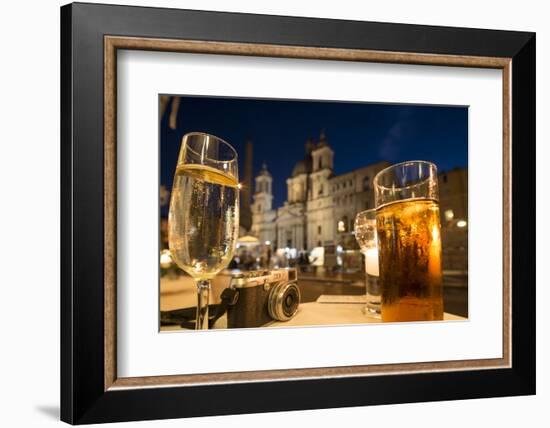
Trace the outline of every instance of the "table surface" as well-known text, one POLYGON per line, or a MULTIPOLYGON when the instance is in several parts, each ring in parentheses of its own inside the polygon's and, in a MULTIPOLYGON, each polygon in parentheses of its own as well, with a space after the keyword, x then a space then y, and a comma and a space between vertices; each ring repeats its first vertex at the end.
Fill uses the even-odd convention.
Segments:
MULTIPOLYGON (((381 323, 380 319, 364 312, 365 305, 363 296, 341 296, 323 295, 315 302, 301 303, 297 313, 292 319, 285 322, 274 321, 264 327, 284 327, 332 325, 381 323)), ((191 279, 184 285, 181 279, 172 281, 161 281, 161 310, 164 311, 186 307, 196 306, 196 290, 191 279)), ((225 283, 217 284, 213 281, 212 287, 221 289, 219 293, 215 292, 211 293, 210 303, 219 303, 216 297, 226 285, 225 283)), ((449 313, 444 313, 444 321, 462 321, 468 319, 449 313)), ((227 322, 225 314, 215 324, 214 329, 222 329, 227 327, 227 322)), ((180 330, 180 326, 163 326, 162 331, 180 330)))

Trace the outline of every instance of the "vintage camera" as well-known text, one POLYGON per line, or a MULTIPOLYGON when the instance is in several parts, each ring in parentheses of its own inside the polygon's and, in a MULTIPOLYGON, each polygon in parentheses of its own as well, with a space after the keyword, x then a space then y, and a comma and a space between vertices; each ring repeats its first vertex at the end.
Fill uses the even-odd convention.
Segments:
POLYGON ((292 318, 297 312, 300 301, 300 292, 297 282, 297 269, 260 270, 238 273, 232 275, 230 286, 227 290, 232 297, 227 308, 227 328, 242 328, 262 326, 274 320, 286 321, 292 318))

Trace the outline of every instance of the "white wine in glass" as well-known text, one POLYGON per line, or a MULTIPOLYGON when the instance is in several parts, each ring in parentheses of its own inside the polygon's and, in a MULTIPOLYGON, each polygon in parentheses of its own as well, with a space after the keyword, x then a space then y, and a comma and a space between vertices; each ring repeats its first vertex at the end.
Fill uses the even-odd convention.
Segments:
POLYGON ((172 188, 169 215, 169 243, 171 254, 177 265, 195 279, 198 289, 197 320, 196 329, 208 329, 208 302, 211 279, 229 264, 233 256, 239 229, 239 193, 236 152, 228 143, 211 135, 198 133, 184 135, 172 188))

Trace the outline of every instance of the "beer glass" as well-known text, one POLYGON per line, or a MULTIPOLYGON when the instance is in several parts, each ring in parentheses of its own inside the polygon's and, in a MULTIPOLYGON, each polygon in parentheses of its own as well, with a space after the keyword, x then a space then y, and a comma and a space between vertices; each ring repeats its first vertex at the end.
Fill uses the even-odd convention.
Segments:
POLYGON ((376 209, 370 209, 356 214, 355 223, 355 236, 365 260, 366 284, 366 297, 367 301, 365 311, 369 315, 380 318, 381 292, 379 282, 379 267, 377 239, 376 220, 376 209))
POLYGON ((381 308, 381 317, 383 322, 402 321, 427 321, 443 319, 441 244, 437 168, 433 163, 422 161, 408 161, 391 166, 379 172, 374 179, 376 215, 379 257, 380 279, 382 289, 381 308))
POLYGON ((183 136, 172 188, 168 221, 169 246, 172 257, 177 265, 196 280, 198 296, 196 329, 208 329, 208 304, 210 288, 210 280, 220 271, 226 267, 232 259, 239 231, 239 195, 237 153, 233 147, 223 140, 212 135, 200 133, 191 133, 183 136))

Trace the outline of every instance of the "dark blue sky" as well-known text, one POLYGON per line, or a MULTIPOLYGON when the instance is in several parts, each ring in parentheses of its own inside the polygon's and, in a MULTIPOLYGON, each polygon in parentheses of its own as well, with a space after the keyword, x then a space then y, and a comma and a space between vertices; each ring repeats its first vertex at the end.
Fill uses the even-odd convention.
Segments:
POLYGON ((246 140, 251 139, 254 144, 254 175, 258 172, 264 160, 273 176, 274 208, 281 206, 286 199, 286 178, 289 177, 296 162, 304 157, 304 145, 309 136, 318 141, 320 131, 324 128, 328 142, 334 151, 334 169, 337 175, 385 159, 392 163, 408 160, 426 160, 434 162, 441 172, 457 167, 467 167, 468 151, 468 111, 466 107, 455 107, 341 102, 195 97, 182 97, 178 115, 178 126, 176 130, 168 128, 168 119, 171 109, 169 104, 161 121, 160 137, 161 163, 161 183, 170 189, 182 136, 191 131, 205 132, 221 137, 235 147, 239 155, 240 181, 244 175, 244 149, 246 140))

